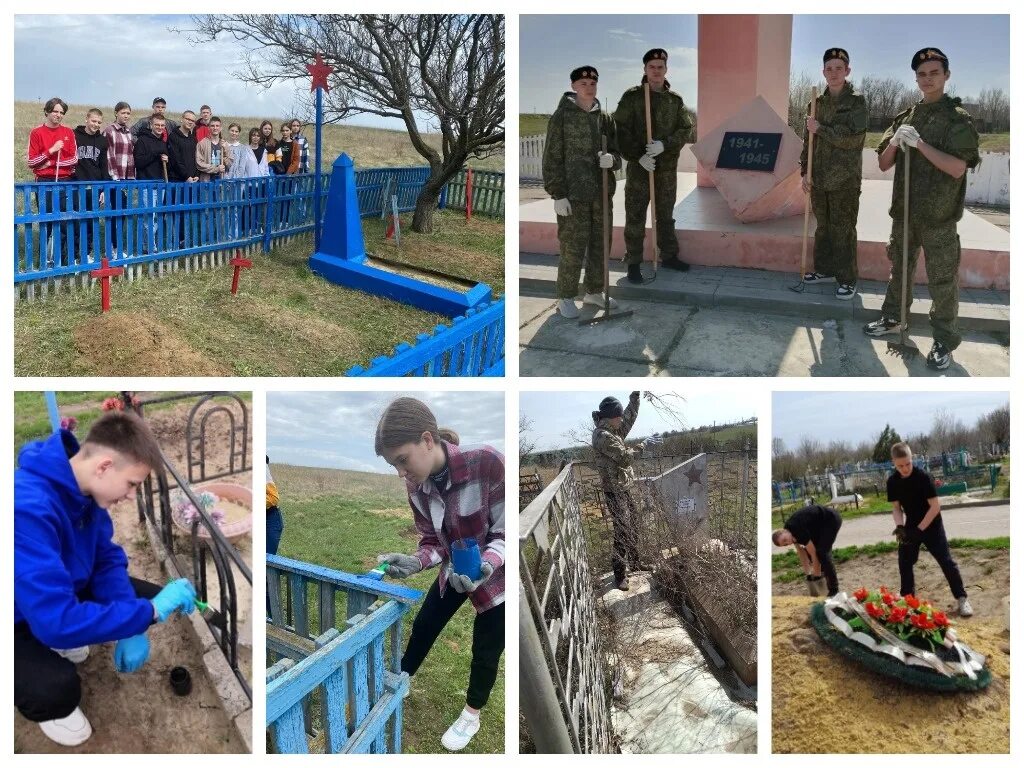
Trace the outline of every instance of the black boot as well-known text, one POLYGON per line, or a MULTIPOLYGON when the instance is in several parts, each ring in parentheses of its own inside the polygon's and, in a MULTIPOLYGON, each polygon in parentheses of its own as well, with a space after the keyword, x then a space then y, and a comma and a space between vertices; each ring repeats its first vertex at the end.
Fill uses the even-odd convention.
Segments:
POLYGON ((642 284, 644 280, 639 264, 630 264, 627 268, 627 280, 632 283, 638 284, 642 284))
POLYGON ((673 256, 664 257, 661 264, 663 268, 681 271, 687 271, 690 269, 690 265, 678 259, 678 257, 673 255, 673 256))

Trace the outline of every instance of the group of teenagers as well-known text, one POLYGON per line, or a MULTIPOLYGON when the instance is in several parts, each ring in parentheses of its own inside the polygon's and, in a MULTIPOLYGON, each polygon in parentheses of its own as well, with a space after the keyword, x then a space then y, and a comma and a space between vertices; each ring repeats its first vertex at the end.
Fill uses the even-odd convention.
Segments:
MULTIPOLYGON (((898 544, 897 559, 900 582, 900 595, 915 595, 915 568, 922 545, 931 554, 939 566, 949 586, 961 618, 974 615, 958 566, 952 555, 941 515, 941 505, 934 479, 928 472, 915 464, 912 449, 906 442, 898 442, 891 447, 893 470, 887 480, 887 500, 892 503, 892 514, 895 526, 892 533, 898 544)), ((794 546, 805 574, 809 593, 814 596, 836 596, 840 590, 838 574, 831 554, 842 525, 842 516, 834 508, 813 503, 809 503, 788 517, 781 528, 772 532, 772 540, 776 547, 794 546)))
MULTIPOLYGON (((610 247, 611 231, 604 231, 603 215, 610 207, 616 184, 613 173, 625 164, 625 262, 628 282, 647 283, 641 271, 647 211, 653 188, 657 251, 664 267, 685 271, 689 266, 681 260, 674 219, 679 152, 693 140, 694 121, 667 80, 668 54, 658 47, 643 55, 644 72, 641 84, 625 91, 613 115, 604 112, 597 98, 598 72, 594 66, 579 66, 570 73, 570 84, 548 124, 543 162, 544 189, 551 197, 557 218, 560 249, 557 286, 558 312, 569 319, 579 317, 578 295, 581 272, 585 264, 583 304, 605 307, 603 253, 610 247), (607 197, 602 201, 602 173, 606 180, 607 197)), ((926 47, 912 54, 911 66, 921 99, 893 119, 876 148, 880 171, 896 168, 889 214, 893 222, 887 251, 892 267, 880 318, 863 326, 864 333, 874 337, 900 333, 905 227, 908 275, 914 275, 919 251, 923 250, 932 305, 929 315, 934 340, 925 363, 935 370, 947 369, 962 339, 958 322, 961 248, 956 226, 964 211, 967 172, 980 164, 979 137, 969 113, 945 89, 950 78, 949 59, 938 47, 926 47), (909 185, 909 206, 904 227, 904 184, 909 185)), ((835 298, 850 301, 857 292, 857 223, 868 118, 867 101, 850 83, 850 55, 844 48, 832 47, 824 52, 822 73, 828 86, 807 109, 800 167, 803 188, 816 218, 813 268, 801 276, 804 284, 836 283, 835 298)), ((908 311, 914 294, 908 290, 904 306, 908 311)))
POLYGON ((69 107, 61 98, 53 97, 43 106, 44 122, 30 132, 26 162, 39 182, 161 180, 180 182, 208 181, 223 178, 249 178, 274 174, 309 173, 309 147, 298 118, 283 122, 276 138, 273 124, 268 120, 248 130, 247 143, 241 143, 242 125, 229 123, 225 137, 221 118, 214 116, 210 105, 202 105, 198 115, 191 110, 184 110, 179 123, 166 116, 166 100, 157 96, 153 101, 151 113, 132 123, 132 107, 124 100, 114 105, 114 120, 105 126, 103 111, 95 107, 88 110, 84 123, 71 130, 64 123, 69 107))
MULTIPOLYGON (((162 460, 158 442, 144 420, 132 412, 113 411, 95 421, 81 444, 70 430, 62 428, 47 439, 29 443, 20 450, 14 485, 14 699, 17 710, 54 742, 73 748, 91 737, 93 728, 82 708, 83 690, 79 667, 90 655, 90 647, 113 642, 113 667, 124 675, 139 671, 149 660, 152 627, 196 607, 196 590, 186 578, 161 587, 130 575, 128 558, 117 542, 108 508, 121 501, 134 500, 141 485, 162 460)), ((456 432, 439 426, 431 408, 416 398, 398 397, 384 409, 373 437, 375 451, 403 478, 418 542, 414 551, 381 553, 389 579, 402 579, 437 568, 437 572, 416 615, 400 663, 402 672, 414 677, 452 617, 468 602, 474 614, 468 680, 457 683, 459 713, 440 739, 450 752, 464 749, 481 727, 481 714, 496 682, 505 639, 505 471, 503 454, 489 446, 463 447, 456 432), (472 577, 454 571, 452 545, 474 538, 482 557, 479 572, 472 577)), ((267 550, 276 552, 284 528, 277 487, 270 475, 267 458, 267 550)), ((118 539, 133 535, 121 530, 118 539)))

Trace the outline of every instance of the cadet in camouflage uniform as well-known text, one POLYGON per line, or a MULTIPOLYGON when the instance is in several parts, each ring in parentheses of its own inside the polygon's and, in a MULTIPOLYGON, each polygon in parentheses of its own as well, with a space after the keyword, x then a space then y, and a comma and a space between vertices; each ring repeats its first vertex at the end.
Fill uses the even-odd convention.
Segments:
MULTIPOLYGON (((592 65, 573 69, 570 77, 572 90, 565 93, 548 124, 542 170, 545 189, 553 199, 557 217, 560 252, 557 281, 558 310, 564 317, 575 318, 580 315, 574 299, 578 291, 581 269, 586 262, 583 303, 604 307, 603 226, 601 172, 609 171, 609 207, 615 186, 613 171, 622 166, 618 155, 614 121, 603 111, 596 97, 598 72, 592 65), (602 153, 602 135, 607 137, 608 153, 602 153)), ((616 308, 617 302, 609 298, 609 307, 616 308)))
POLYGON ((649 171, 654 170, 655 188, 656 237, 664 267, 686 271, 690 266, 679 259, 679 247, 675 231, 673 213, 676 195, 678 157, 685 144, 692 141, 693 123, 686 111, 682 97, 671 90, 665 76, 667 72, 667 51, 653 48, 643 56, 644 76, 640 85, 629 89, 623 95, 614 114, 621 153, 627 160, 625 195, 626 221, 624 235, 626 250, 627 279, 634 283, 644 283, 641 271, 649 194, 649 171), (650 84, 652 143, 647 143, 644 82, 650 84))
POLYGON ((857 270, 857 234, 856 230, 862 174, 862 155, 868 120, 866 101, 846 79, 850 74, 849 55, 843 48, 830 48, 823 55, 823 71, 828 87, 816 100, 815 118, 811 118, 809 105, 803 149, 800 160, 804 192, 810 194, 812 208, 817 222, 814 243, 814 269, 803 276, 804 283, 837 283, 836 298, 849 301, 856 294, 857 270), (807 179, 808 137, 811 133, 815 136, 814 145, 813 179, 807 179))
MULTIPOLYGON (((947 56, 938 48, 930 47, 916 52, 911 62, 923 100, 897 116, 877 147, 880 170, 896 169, 890 211, 893 223, 888 249, 892 269, 880 319, 864 326, 865 334, 876 336, 899 332, 900 304, 902 284, 904 164, 903 153, 913 149, 910 156, 910 189, 908 277, 912 279, 919 249, 923 247, 929 290, 932 300, 930 319, 934 340, 926 361, 930 368, 941 370, 949 366, 951 354, 961 342, 958 319, 959 269, 961 252, 957 223, 962 216, 966 189, 966 171, 979 165, 979 137, 970 115, 960 105, 960 99, 950 97, 943 92, 950 75, 947 56)), ((912 290, 908 285, 907 298, 908 311, 912 298, 912 290)))
POLYGON ((625 440, 638 415, 640 393, 636 390, 630 394, 629 405, 625 410, 616 398, 609 396, 602 400, 597 411, 591 412, 595 425, 592 434, 592 443, 595 453, 595 461, 601 480, 601 484, 613 525, 613 546, 612 567, 617 588, 628 591, 627 568, 639 568, 640 559, 634 522, 637 513, 631 489, 636 480, 631 461, 643 449, 626 446, 625 440))

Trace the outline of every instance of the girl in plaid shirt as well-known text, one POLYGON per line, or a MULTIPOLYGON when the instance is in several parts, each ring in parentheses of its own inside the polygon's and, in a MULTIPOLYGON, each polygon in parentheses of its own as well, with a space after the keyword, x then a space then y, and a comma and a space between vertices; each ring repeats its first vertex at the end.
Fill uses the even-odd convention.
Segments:
POLYGON ((465 708, 441 739, 446 749, 462 750, 480 728, 480 710, 486 703, 497 676, 500 658, 504 649, 504 456, 489 446, 461 449, 455 432, 439 428, 432 412, 421 401, 403 396, 388 405, 377 426, 375 450, 404 477, 420 542, 415 554, 387 553, 377 559, 389 563, 388 576, 404 578, 425 569, 442 566, 416 617, 401 664, 402 670, 413 676, 444 627, 468 598, 476 612, 469 682, 465 708), (465 539, 475 539, 481 554, 480 576, 474 580, 452 568, 451 546, 465 539))

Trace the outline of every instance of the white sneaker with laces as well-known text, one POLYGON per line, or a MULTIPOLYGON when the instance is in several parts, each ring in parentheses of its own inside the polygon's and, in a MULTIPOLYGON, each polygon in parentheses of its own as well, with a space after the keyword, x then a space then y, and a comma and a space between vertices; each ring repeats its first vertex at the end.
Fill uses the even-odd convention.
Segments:
POLYGON ((466 747, 472 738, 478 731, 480 727, 480 713, 472 714, 464 708, 459 717, 448 729, 442 737, 442 745, 450 751, 459 751, 466 747))
POLYGON ((83 646, 81 647, 66 649, 52 649, 60 656, 70 661, 75 664, 83 663, 89 656, 89 646, 83 646))
POLYGON ((71 714, 63 718, 40 722, 39 725, 44 734, 53 741, 64 746, 78 746, 90 738, 92 731, 90 723, 80 708, 76 707, 71 714))
POLYGON ((958 598, 958 612, 961 617, 968 617, 973 616, 974 612, 972 607, 967 597, 958 598))
MULTIPOLYGON (((605 306, 605 299, 604 294, 600 293, 584 294, 583 303, 602 308, 605 306)), ((608 299, 608 305, 610 309, 614 309, 618 307, 618 303, 614 298, 610 297, 608 299)))
POLYGON ((574 300, 570 298, 559 299, 557 306, 557 311, 564 317, 568 319, 575 319, 579 317, 580 313, 579 309, 576 305, 574 300))

